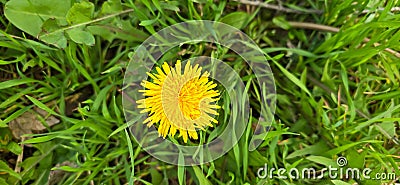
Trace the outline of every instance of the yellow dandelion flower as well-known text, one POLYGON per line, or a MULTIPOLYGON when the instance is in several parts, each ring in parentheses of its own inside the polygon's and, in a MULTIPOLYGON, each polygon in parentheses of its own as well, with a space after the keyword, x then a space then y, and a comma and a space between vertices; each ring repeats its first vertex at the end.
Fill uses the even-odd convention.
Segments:
POLYGON ((158 130, 159 135, 165 138, 168 134, 174 136, 179 129, 179 137, 183 137, 185 144, 189 138, 198 139, 196 128, 204 129, 204 127, 208 126, 212 127, 211 122, 218 123, 211 115, 218 115, 217 110, 221 107, 212 102, 218 101, 219 92, 213 89, 218 85, 208 80, 209 74, 208 72, 201 73, 202 68, 197 64, 193 67, 188 61, 185 67, 182 75, 181 72, 181 63, 178 59, 174 69, 166 63, 162 64, 162 68, 156 67, 157 74, 146 73, 152 80, 152 82, 144 80, 141 84, 145 89, 138 92, 142 92, 145 98, 137 101, 139 108, 143 109, 141 113, 148 113, 148 117, 143 123, 150 127, 154 124, 159 123, 158 130))

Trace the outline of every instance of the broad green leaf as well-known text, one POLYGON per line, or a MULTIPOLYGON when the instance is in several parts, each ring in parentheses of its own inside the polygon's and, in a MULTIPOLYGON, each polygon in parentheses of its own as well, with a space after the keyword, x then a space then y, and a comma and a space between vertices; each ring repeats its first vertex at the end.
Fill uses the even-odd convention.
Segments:
POLYGON ((109 0, 105 2, 104 2, 101 9, 101 14, 109 14, 116 13, 122 11, 122 5, 120 0, 109 0))
POLYGON ((110 42, 117 38, 116 33, 119 28, 115 27, 111 25, 91 25, 86 28, 88 31, 94 35, 97 35, 110 42))
POLYGON ((79 3, 75 3, 68 12, 66 16, 66 18, 69 24, 74 25, 72 24, 77 24, 90 21, 92 20, 94 11, 94 4, 90 2, 86 1, 82 1, 79 3))
POLYGON ((44 21, 48 19, 55 19, 61 22, 67 22, 65 17, 71 5, 71 0, 59 0, 55 1, 51 0, 11 0, 6 3, 4 13, 6 17, 10 22, 23 31, 33 36, 37 37, 41 31, 41 27, 44 21))
POLYGON ((364 168, 365 158, 365 157, 367 153, 364 149, 361 153, 360 153, 354 149, 349 149, 347 153, 346 158, 348 162, 348 165, 346 166, 360 169, 364 168))
POLYGON ((45 21, 42 26, 42 32, 39 36, 39 40, 40 39, 46 42, 46 43, 54 45, 60 48, 65 48, 67 45, 67 40, 65 36, 64 32, 54 32, 54 31, 62 28, 58 25, 57 20, 53 19, 49 19, 45 21), (52 32, 52 34, 47 34, 43 35, 43 33, 50 33, 48 32, 52 32))
POLYGON ((375 125, 380 132, 388 138, 390 139, 395 136, 396 129, 395 128, 395 124, 394 122, 386 121, 379 124, 375 125))
POLYGON ((83 44, 91 46, 95 44, 95 39, 93 35, 90 32, 82 30, 78 28, 74 28, 76 29, 71 29, 67 31, 68 36, 72 39, 71 40, 79 44, 83 44))
POLYGON ((150 168, 149 170, 151 175, 151 180, 152 184, 162 184, 163 180, 163 176, 159 173, 157 169, 153 167, 154 168, 150 168))

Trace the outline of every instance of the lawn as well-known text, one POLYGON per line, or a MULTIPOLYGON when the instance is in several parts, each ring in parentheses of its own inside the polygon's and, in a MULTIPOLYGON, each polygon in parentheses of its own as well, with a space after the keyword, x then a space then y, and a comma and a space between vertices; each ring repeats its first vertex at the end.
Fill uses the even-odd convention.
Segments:
POLYGON ((400 2, 396 0, 286 0, 257 1, 243 0, 150 1, 146 0, 0 0, 0 184, 117 184, 297 184, 372 185, 400 183, 400 46, 400 2))

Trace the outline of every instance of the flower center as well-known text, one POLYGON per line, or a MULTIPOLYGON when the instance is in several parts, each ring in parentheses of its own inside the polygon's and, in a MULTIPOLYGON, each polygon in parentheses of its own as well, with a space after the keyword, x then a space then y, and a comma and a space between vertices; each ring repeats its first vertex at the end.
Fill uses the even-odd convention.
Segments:
POLYGON ((189 120, 195 120, 199 118, 201 113, 200 108, 200 103, 202 95, 201 91, 196 87, 198 87, 196 83, 194 83, 194 80, 189 80, 188 82, 184 84, 179 93, 178 99, 179 105, 179 107, 185 118, 189 120))

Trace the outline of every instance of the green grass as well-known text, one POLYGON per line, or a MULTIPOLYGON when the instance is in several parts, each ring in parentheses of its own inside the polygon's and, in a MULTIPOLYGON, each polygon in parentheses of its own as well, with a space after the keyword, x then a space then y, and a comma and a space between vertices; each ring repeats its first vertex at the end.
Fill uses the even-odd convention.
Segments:
MULTIPOLYGON (((269 5, 278 6, 248 5, 249 1, 165 1, 129 0, 121 2, 117 0, 62 3, 52 5, 50 0, 43 1, 46 8, 32 1, 28 9, 20 10, 24 0, 0 0, 0 116, 0 184, 46 184, 50 178, 51 184, 267 184, 378 184, 399 182, 399 179, 385 180, 328 179, 326 174, 322 180, 304 179, 278 179, 276 172, 272 179, 257 178, 258 169, 266 164, 271 168, 300 169, 313 167, 319 171, 331 164, 336 165, 337 157, 344 156, 348 159, 347 167, 372 169, 372 173, 393 173, 400 178, 400 143, 398 139, 400 115, 399 81, 400 77, 400 18, 398 10, 400 3, 394 0, 380 1, 376 0, 286 1, 269 1, 269 5), (176 48, 163 58, 171 63, 176 60, 199 56, 210 56, 224 61, 237 71, 247 88, 251 107, 251 115, 244 134, 235 146, 226 154, 213 162, 193 167, 176 166, 159 161, 144 151, 133 138, 124 119, 122 103, 123 79, 130 58, 137 47, 150 35, 170 25, 189 20, 207 20, 220 21, 239 28, 253 39, 268 57, 275 79, 277 94, 276 114, 269 133, 257 149, 250 152, 248 148, 260 110, 259 99, 260 90, 248 66, 223 47, 206 43, 188 44, 176 48), (39 120, 46 129, 37 130, 18 139, 12 133, 18 130, 9 128, 13 121, 31 125, 33 120, 39 120), (28 112, 38 115, 23 123, 20 117, 28 112), (50 127, 46 121, 51 116, 60 122, 50 127), (37 114, 36 108, 44 110, 48 115, 37 114), (52 7, 59 11, 50 11, 52 7)), ((229 109, 229 97, 225 92, 220 102, 224 109, 218 118, 222 128, 228 118, 237 114, 229 109)), ((204 142, 224 131, 218 126, 214 129, 210 128, 201 135, 204 142)))

